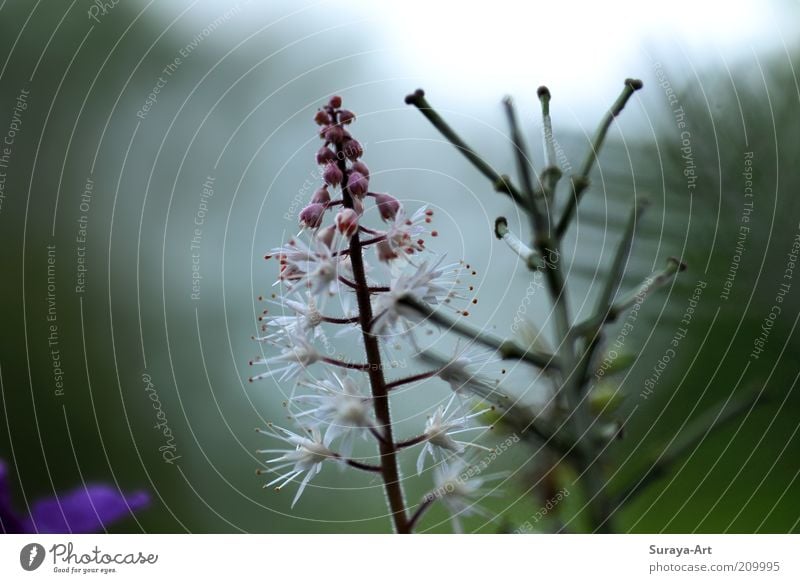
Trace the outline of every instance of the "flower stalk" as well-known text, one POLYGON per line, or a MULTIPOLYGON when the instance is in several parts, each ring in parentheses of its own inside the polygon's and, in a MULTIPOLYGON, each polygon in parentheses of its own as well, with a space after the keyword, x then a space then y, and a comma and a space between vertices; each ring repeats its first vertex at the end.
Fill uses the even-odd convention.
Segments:
MULTIPOLYGON (((378 339, 370 330, 373 319, 371 297, 372 290, 367 282, 362 253, 363 249, 357 230, 350 238, 349 249, 349 256, 352 267, 358 310, 358 317, 368 365, 368 373, 378 431, 384 436, 379 442, 381 475, 392 516, 395 531, 400 534, 409 533, 409 526, 398 466, 397 453, 394 443, 393 431, 389 400, 389 393, 383 371, 382 361, 378 339)), ((343 206, 354 210, 354 198, 349 189, 343 189, 343 206)), ((349 172, 345 157, 340 156, 338 163, 346 184, 349 172)), ((338 143, 336 152, 341 156, 342 146, 338 143)))
MULTIPOLYGON (((408 298, 424 306, 444 306, 465 299, 464 292, 475 288, 461 285, 460 275, 465 263, 443 264, 442 257, 432 260, 424 238, 437 236, 437 230, 428 230, 434 212, 424 207, 409 216, 400 201, 390 194, 370 191, 370 171, 361 159, 365 150, 348 131, 356 115, 341 108, 341 97, 335 96, 315 115, 323 145, 315 154, 325 184, 317 189, 306 207, 299 212, 300 234, 265 256, 280 262, 279 282, 290 296, 272 300, 285 312, 274 317, 266 311, 259 317, 264 335, 254 337, 262 346, 278 348, 278 355, 255 358, 250 365, 266 365, 267 371, 251 376, 251 381, 274 378, 295 383, 286 405, 290 418, 299 428, 294 431, 271 424, 261 434, 285 444, 282 448, 257 450, 271 457, 257 473, 272 476, 265 486, 279 491, 299 480, 292 507, 315 477, 327 466, 336 464, 380 476, 394 532, 410 533, 423 517, 419 511, 409 517, 400 475, 400 453, 417 447, 417 474, 423 474, 428 456, 440 467, 456 464, 467 449, 484 447, 463 439, 463 433, 489 429, 474 422, 489 409, 468 413, 463 399, 453 408, 454 399, 432 411, 421 434, 397 439, 390 404, 390 390, 439 377, 451 384, 455 372, 467 369, 461 354, 445 365, 389 381, 385 374, 388 353, 404 340, 415 350, 414 330, 422 318, 402 301, 408 298), (356 333, 364 356, 351 361, 331 349, 325 329, 338 327, 337 335, 356 333), (352 455, 357 438, 372 439, 379 452, 377 465, 352 455), (365 225, 370 210, 383 222, 383 229, 365 225), (335 314, 326 303, 331 298, 338 298, 342 314, 335 314), (365 378, 369 390, 362 390, 358 377, 365 378), (312 372, 321 367, 325 371, 321 379, 312 372), (340 190, 341 198, 331 199, 331 191, 340 190), (369 264, 370 250, 378 262, 369 264), (387 285, 374 283, 389 280, 387 285)), ((460 511, 462 507, 449 498, 446 507, 460 511)))
POLYGON ((419 89, 405 97, 406 103, 415 106, 447 140, 457 148, 481 173, 489 179, 496 191, 509 195, 512 200, 519 205, 526 207, 527 203, 521 192, 515 187, 508 176, 498 174, 488 163, 471 148, 465 142, 443 119, 430 105, 427 101, 423 90, 419 89))
MULTIPOLYGON (((561 266, 561 240, 576 215, 577 206, 590 183, 589 177, 611 125, 635 91, 642 88, 641 80, 627 79, 620 95, 601 121, 579 173, 569 179, 570 192, 558 222, 553 220, 558 184, 563 174, 556 162, 551 113, 551 93, 546 87, 540 87, 537 93, 541 104, 545 165, 536 185, 533 180, 531 163, 512 101, 507 97, 503 102, 509 124, 513 149, 522 190, 514 190, 511 198, 530 219, 533 243, 529 246, 509 230, 507 222, 502 216, 494 224, 495 235, 520 257, 529 270, 543 275, 555 318, 555 354, 545 355, 519 347, 513 340, 503 341, 438 313, 430 307, 409 299, 405 302, 431 320, 448 327, 457 334, 496 350, 502 357, 516 357, 549 370, 545 378, 553 381, 565 407, 560 424, 554 432, 543 431, 536 416, 529 420, 517 408, 506 421, 523 431, 532 426, 538 429, 533 434, 574 466, 586 498, 585 511, 591 531, 605 532, 613 530, 612 498, 607 494, 603 455, 609 440, 618 437, 619 431, 603 431, 596 412, 592 412, 589 394, 593 388, 589 372, 595 362, 598 349, 603 345, 603 328, 652 291, 669 282, 685 265, 677 259, 670 259, 665 270, 647 279, 639 288, 617 299, 646 201, 640 200, 635 204, 596 304, 595 313, 584 322, 574 324, 568 302, 567 286, 561 266)), ((431 107, 420 89, 405 99, 423 113, 427 119, 496 186, 499 176, 475 151, 471 150, 431 107)))
POLYGON ((456 319, 441 313, 410 295, 399 299, 402 304, 415 311, 427 320, 458 335, 462 336, 496 351, 502 358, 525 361, 541 369, 558 369, 560 365, 554 355, 542 353, 531 346, 525 348, 513 340, 500 338, 464 323, 460 319, 456 319))
POLYGON ((562 238, 571 223, 581 198, 590 184, 589 176, 598 156, 610 127, 614 120, 622 111, 632 95, 643 87, 643 83, 637 79, 626 79, 622 92, 602 120, 595 134, 580 172, 577 176, 571 179, 571 185, 572 195, 569 199, 556 228, 556 237, 562 238))

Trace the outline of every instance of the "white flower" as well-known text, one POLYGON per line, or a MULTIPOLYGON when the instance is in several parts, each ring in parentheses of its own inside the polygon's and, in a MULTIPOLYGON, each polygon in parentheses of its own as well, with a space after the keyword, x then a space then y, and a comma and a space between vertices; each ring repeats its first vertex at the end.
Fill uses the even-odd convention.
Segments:
POLYGON ((311 395, 301 395, 293 398, 293 402, 309 405, 308 409, 294 415, 298 419, 311 418, 313 424, 320 428, 325 428, 323 443, 328 447, 337 438, 342 438, 339 448, 341 455, 349 457, 356 437, 366 435, 373 426, 372 417, 372 399, 364 395, 356 381, 348 376, 340 377, 332 373, 330 379, 307 381, 302 384, 316 390, 319 394, 311 395))
POLYGON ((322 438, 318 429, 313 429, 306 435, 299 435, 281 427, 269 424, 267 430, 258 430, 259 432, 281 440, 294 447, 290 449, 263 449, 256 452, 262 454, 282 454, 277 457, 267 460, 266 464, 277 464, 266 470, 270 472, 285 471, 275 479, 264 485, 265 488, 281 482, 275 488, 276 492, 280 490, 289 482, 305 473, 292 504, 294 506, 310 480, 320 472, 323 462, 327 460, 335 460, 338 456, 324 445, 322 438))
POLYGON ((396 214, 389 227, 386 233, 386 240, 393 251, 405 254, 424 250, 424 243, 421 238, 427 231, 425 224, 430 223, 431 219, 432 211, 423 206, 413 214, 411 218, 407 217, 405 210, 401 207, 396 214))
POLYGON ((274 343, 281 348, 283 352, 275 357, 254 359, 250 364, 265 364, 269 370, 249 378, 251 382, 259 380, 275 374, 280 374, 279 381, 297 378, 306 368, 322 359, 322 356, 305 336, 300 334, 292 334, 287 336, 284 344, 274 343), (279 365, 272 370, 272 365, 279 365))
POLYGON ((500 374, 505 374, 505 368, 494 369, 493 365, 501 363, 501 359, 496 355, 479 348, 471 348, 461 349, 457 343, 454 354, 450 359, 431 352, 423 351, 416 355, 423 363, 437 367, 436 376, 448 383, 456 396, 460 406, 464 407, 464 401, 471 395, 481 401, 508 406, 508 395, 499 391, 500 380, 489 373, 495 370, 500 374))
POLYGON ((279 280, 289 283, 289 292, 306 287, 313 296, 334 295, 339 291, 339 273, 340 255, 333 252, 325 243, 313 237, 311 246, 298 239, 294 239, 279 248, 273 249, 269 257, 277 257, 281 265, 281 271, 279 280))
MULTIPOLYGON (((325 316, 320 309, 318 300, 308 292, 305 294, 296 293, 293 298, 283 296, 270 302, 278 307, 275 311, 280 315, 271 315, 267 318, 268 310, 258 319, 267 321, 260 327, 265 334, 261 336, 252 336, 253 340, 264 343, 275 343, 287 337, 300 336, 306 336, 312 339, 321 339, 327 347, 326 332, 322 324, 326 322, 337 324, 341 326, 334 336, 340 336, 359 331, 352 320, 354 316, 348 309, 347 305, 342 305, 344 315, 340 317, 325 316)), ((350 293, 344 297, 350 298, 350 293)))
POLYGON ((450 462, 441 464, 434 469, 433 477, 435 489, 428 497, 441 500, 450 514, 454 532, 461 533, 462 529, 460 518, 475 515, 491 516, 488 512, 479 506, 478 502, 484 497, 493 493, 487 493, 483 487, 487 481, 500 477, 505 474, 497 474, 481 476, 479 470, 475 476, 475 466, 471 468, 468 462, 460 458, 455 458, 450 462))
POLYGON ((453 358, 443 366, 437 374, 439 378, 448 383, 454 392, 460 394, 466 385, 471 385, 476 384, 488 386, 485 379, 479 376, 472 369, 476 367, 480 369, 486 366, 489 362, 494 360, 493 356, 488 354, 484 351, 468 347, 461 350, 457 344, 453 358))
POLYGON ((490 451, 490 449, 475 443, 456 440, 453 436, 472 431, 490 430, 492 426, 470 426, 470 420, 492 410, 489 408, 467 415, 459 408, 453 408, 456 395, 454 394, 445 406, 439 406, 434 413, 428 418, 423 435, 424 443, 417 460, 416 469, 421 475, 424 465, 426 454, 430 454, 433 460, 437 461, 453 455, 461 455, 467 446, 490 451))
POLYGON ((420 319, 418 312, 402 304, 400 300, 409 297, 435 305, 460 296, 458 289, 458 282, 455 276, 460 270, 460 264, 441 265, 442 258, 430 267, 428 261, 423 262, 411 273, 404 273, 393 279, 388 292, 380 293, 375 301, 374 311, 376 315, 370 331, 377 335, 391 335, 397 333, 408 333, 411 329, 411 323, 420 319))
POLYGON ((278 300, 271 302, 280 308, 281 314, 269 318, 266 324, 265 331, 273 327, 278 329, 264 336, 253 338, 260 342, 270 342, 282 336, 303 335, 309 334, 314 338, 322 335, 323 331, 319 326, 324 320, 323 316, 317 306, 317 300, 309 293, 304 295, 297 293, 295 299, 281 296, 278 300))

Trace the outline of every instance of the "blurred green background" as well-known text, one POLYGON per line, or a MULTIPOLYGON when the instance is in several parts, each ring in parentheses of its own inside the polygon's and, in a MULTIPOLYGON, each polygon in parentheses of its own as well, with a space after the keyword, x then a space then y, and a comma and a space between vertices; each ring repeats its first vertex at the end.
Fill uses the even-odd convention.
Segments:
MULTIPOLYGON (((625 282, 632 287, 674 254, 690 265, 673 286, 647 299, 627 347, 639 355, 632 369, 611 379, 628 395, 619 416, 627 419, 625 439, 614 444, 612 489, 637 477, 694 418, 742 389, 765 395, 760 406, 713 432, 619 514, 618 530, 642 532, 797 532, 800 518, 797 334, 800 282, 794 279, 759 358, 750 355, 782 282, 793 240, 799 232, 800 94, 797 77, 800 4, 790 1, 669 5, 659 10, 621 1, 590 8, 578 3, 523 8, 515 3, 319 3, 124 0, 104 8, 90 1, 6 0, 0 6, 0 139, 6 139, 0 219, 2 292, 0 456, 14 468, 16 506, 83 481, 111 481, 124 489, 147 488, 154 496, 152 508, 113 528, 122 532, 387 532, 381 486, 369 476, 327 469, 292 510, 291 496, 261 489, 256 448, 269 447, 252 429, 282 417, 283 386, 248 383, 260 293, 268 292, 276 275, 262 255, 297 230, 296 214, 309 196, 317 139, 312 113, 334 92, 360 116, 353 132, 363 142, 376 189, 398 195, 411 209, 425 202, 437 210, 438 249, 476 266, 479 303, 471 310, 474 321, 506 336, 528 285, 528 273, 492 235, 494 217, 505 214, 518 232, 522 218, 402 98, 419 86, 466 139, 504 172, 512 172, 514 162, 498 100, 513 92, 537 159, 541 160, 536 87, 546 82, 553 93, 554 134, 573 169, 579 166, 596 123, 617 95, 625 77, 640 77, 645 84, 614 127, 566 247, 573 306, 589 306, 634 198, 652 198, 625 282), (698 281, 706 283, 685 337, 646 400, 640 395, 674 337, 698 281), (743 222, 746 158, 752 160, 753 207, 747 235, 737 250, 743 222), (156 395, 173 436, 173 463, 166 463, 152 395, 156 395), (734 261, 739 266, 725 300, 724 287, 734 261), (685 171, 691 162, 697 185, 690 190, 685 171), (54 349, 62 379, 55 378, 54 349)), ((502 458, 499 469, 520 470, 490 505, 500 521, 474 520, 467 526, 489 532, 523 523, 542 505, 521 482, 538 464, 522 446, 502 458)), ((449 394, 444 383, 430 382, 424 394, 402 395, 395 412, 410 432, 420 424, 420 409, 449 394)), ((412 458, 403 459, 410 499, 417 499, 429 488, 430 476, 415 477, 412 458)), ((546 321, 548 306, 538 295, 528 313, 541 325, 546 321)), ((435 509, 423 527, 447 532, 445 512, 435 509)))

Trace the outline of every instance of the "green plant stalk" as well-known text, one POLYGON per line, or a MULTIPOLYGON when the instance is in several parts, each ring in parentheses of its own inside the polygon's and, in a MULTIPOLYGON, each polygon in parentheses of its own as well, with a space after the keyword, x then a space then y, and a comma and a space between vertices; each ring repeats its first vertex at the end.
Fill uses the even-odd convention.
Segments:
MULTIPOLYGON (((603 288, 598 296, 594 313, 599 319, 600 324, 596 327, 593 334, 586 338, 586 346, 579 356, 575 372, 576 377, 572 385, 573 398, 577 401, 582 400, 585 394, 588 382, 588 374, 595 352, 601 343, 603 325, 608 322, 608 315, 613 307, 613 302, 621 284, 640 220, 641 215, 650 202, 645 199, 640 199, 631 211, 625 230, 616 251, 603 288)), ((571 330, 570 336, 575 337, 571 330)))
POLYGON ((544 269, 545 263, 541 256, 518 238, 514 233, 509 230, 506 217, 498 217, 495 221, 495 236, 506 243, 512 251, 520 257, 524 261, 526 266, 530 271, 534 271, 544 269))
MULTIPOLYGON (((584 339, 584 334, 578 334, 570 319, 566 285, 561 268, 561 239, 575 214, 578 202, 589 184, 589 176, 611 124, 634 92, 642 87, 641 80, 627 79, 621 94, 601 122, 579 175, 571 179, 572 194, 555 230, 555 236, 551 236, 550 205, 544 213, 539 207, 539 196, 548 206, 562 174, 556 166, 549 109, 551 93, 543 86, 538 92, 542 107, 544 139, 547 165, 541 179, 542 191, 536 191, 531 178, 529 160, 511 101, 506 99, 504 103, 509 121, 523 192, 516 191, 506 177, 501 177, 453 131, 425 100, 422 89, 406 97, 406 103, 412 104, 497 187, 501 183, 515 203, 530 216, 533 232, 533 249, 526 246, 508 230, 507 222, 501 216, 495 223, 495 235, 502 239, 524 260, 530 271, 543 270, 548 294, 553 307, 558 345, 555 356, 548 355, 548 363, 557 362, 561 388, 571 412, 573 434, 569 451, 579 473, 578 480, 586 494, 591 529, 595 532, 609 532, 613 529, 610 499, 605 490, 605 478, 598 462, 602 449, 591 431, 594 421, 586 391, 587 371, 600 340, 603 325, 633 303, 628 297, 614 305, 613 300, 621 283, 633 240, 637 216, 642 209, 642 202, 634 210, 615 256, 611 271, 598 300, 598 312, 588 320, 594 337, 584 339), (578 352, 575 345, 582 341, 585 347, 578 352)), ((449 327, 455 332, 496 350, 506 358, 520 349, 514 342, 502 340, 440 315, 427 306, 406 298, 403 303, 435 322, 449 327)), ((672 277, 684 265, 673 259, 665 272, 647 281, 643 294, 672 277)), ((522 353, 523 359, 539 364, 541 357, 529 358, 530 350, 522 353)))
MULTIPOLYGON (((549 212, 545 226, 533 216, 533 225, 535 230, 534 245, 541 256, 549 259, 555 256, 556 261, 546 261, 544 275, 554 312, 558 347, 556 354, 563 365, 561 379, 561 391, 572 411, 571 422, 574 434, 574 444, 569 456, 578 467, 580 481, 588 499, 587 504, 590 516, 590 525, 593 531, 607 532, 606 526, 610 527, 606 518, 609 512, 610 504, 604 493, 605 481, 595 455, 591 430, 593 422, 588 399, 583 399, 582 390, 569 391, 571 383, 581 385, 583 378, 574 376, 574 371, 580 368, 580 359, 570 336, 572 325, 567 299, 568 292, 561 268, 561 247, 559 237, 551 237, 549 212)), ((549 112, 550 94, 545 86, 538 91, 542 105, 542 113, 545 126, 550 124, 549 112)), ((520 138, 515 140, 523 184, 527 167, 522 165, 522 144, 520 138)), ((560 175, 552 171, 546 174, 551 194, 555 192, 560 175)), ((513 134, 517 133, 512 109, 507 104, 513 134)), ((538 207, 536 199, 532 198, 532 206, 528 213, 536 214, 538 207)))
POLYGON ((540 206, 539 199, 543 197, 534 186, 531 174, 531 161, 518 123, 514 106, 510 97, 506 97, 503 101, 511 133, 511 137, 517 163, 517 169, 524 190, 524 194, 528 201, 527 212, 531 219, 532 230, 536 237, 550 238, 550 227, 549 206, 545 205, 544 211, 540 206))
MULTIPOLYGON (((601 343, 603 327, 614 320, 633 305, 639 296, 644 297, 651 291, 668 283, 686 265, 673 258, 669 258, 667 267, 659 274, 646 280, 637 290, 613 304, 613 297, 619 285, 633 238, 637 210, 633 210, 626 233, 620 244, 606 286, 599 299, 597 313, 586 322, 576 325, 571 334, 573 342, 584 336, 586 346, 574 371, 574 390, 578 395, 580 405, 575 414, 581 414, 581 423, 591 422, 588 393, 585 389, 588 381, 588 374, 594 353, 601 343), (608 306, 605 310, 600 306, 608 306)), ((592 460, 584 459, 582 464, 587 486, 597 503, 589 504, 590 519, 596 532, 614 532, 613 523, 616 505, 612 502, 611 498, 602 492, 606 484, 601 470, 592 460)))
POLYGON ((545 167, 541 174, 541 181, 544 194, 546 199, 553 199, 558 182, 562 176, 562 172, 557 163, 555 149, 550 111, 550 103, 551 95, 547 87, 542 86, 537 90, 537 94, 540 100, 542 111, 542 134, 545 156, 545 167))
POLYGON ((614 120, 621 112, 634 92, 642 88, 642 82, 637 79, 626 79, 621 93, 603 119, 594 137, 579 175, 571 179, 572 196, 568 200, 566 206, 556 228, 556 238, 561 239, 565 233, 574 217, 577 206, 583 194, 590 184, 589 175, 596 161, 610 127, 614 120))
POLYGON ((557 369, 561 366, 554 355, 545 354, 535 350, 530 347, 526 348, 512 340, 500 338, 442 314, 432 308, 427 304, 408 295, 398 300, 401 304, 413 310, 426 319, 450 331, 497 351, 503 359, 513 359, 525 361, 544 370, 557 369))
POLYGON ((425 98, 424 90, 419 89, 405 97, 405 102, 416 107, 445 138, 452 144, 485 176, 489 179, 496 191, 508 194, 519 206, 527 207, 527 202, 519 191, 507 176, 499 174, 471 148, 460 137, 441 117, 430 105, 425 98))
MULTIPOLYGON (((605 317, 612 308, 614 298, 618 291, 627 265, 641 214, 648 204, 647 200, 640 200, 631 211, 625 230, 618 246, 603 288, 597 300, 595 314, 603 318, 602 323, 606 323, 605 317)), ((591 433, 594 423, 590 409, 588 395, 589 371, 595 352, 602 342, 602 324, 600 324, 592 336, 585 339, 585 348, 578 353, 569 389, 577 405, 574 413, 578 418, 578 425, 584 429, 584 435, 591 438, 591 433)), ((601 493, 605 486, 605 480, 596 460, 587 459, 583 461, 583 474, 593 500, 597 497, 597 503, 589 505, 590 516, 594 529, 601 532, 610 532, 613 528, 612 521, 612 507, 609 498, 601 493)))
MULTIPOLYGON (((503 411, 502 422, 512 428, 524 437, 533 437, 566 457, 571 456, 575 445, 572 439, 545 421, 540 419, 536 412, 500 391, 497 387, 485 381, 471 377, 464 383, 464 389, 484 401, 503 411)), ((450 360, 431 351, 424 351, 419 355, 422 360, 439 368, 444 368, 449 364, 450 360)))
POLYGON ((587 337, 593 337, 605 325, 616 321, 620 315, 624 313, 636 303, 641 302, 652 292, 670 283, 677 273, 686 270, 686 265, 675 257, 669 257, 665 268, 661 271, 646 278, 636 289, 629 292, 613 303, 609 309, 602 313, 597 313, 574 326, 571 333, 572 338, 587 337))

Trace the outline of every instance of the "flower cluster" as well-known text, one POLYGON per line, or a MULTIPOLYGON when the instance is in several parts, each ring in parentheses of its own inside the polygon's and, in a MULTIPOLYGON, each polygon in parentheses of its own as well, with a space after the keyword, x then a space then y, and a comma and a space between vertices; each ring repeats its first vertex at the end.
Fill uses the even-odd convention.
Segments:
MULTIPOLYGON (((392 360, 389 350, 402 341, 416 348, 414 336, 423 319, 412 303, 448 307, 463 315, 454 305, 466 300, 471 288, 460 281, 466 266, 461 262, 449 263, 429 252, 425 239, 439 235, 431 227, 434 211, 424 207, 408 214, 401 202, 391 194, 373 191, 371 172, 362 159, 365 149, 349 132, 356 115, 342 107, 342 98, 335 96, 315 114, 322 145, 315 155, 322 183, 299 214, 300 233, 265 256, 279 262, 278 290, 261 316, 261 335, 254 337, 263 347, 262 354, 250 363, 264 368, 249 380, 273 379, 291 382, 291 394, 286 404, 294 431, 272 424, 259 432, 284 444, 278 448, 258 451, 269 456, 259 473, 272 475, 266 486, 281 490, 294 480, 300 481, 293 506, 309 483, 328 463, 379 474, 382 478, 397 532, 410 532, 419 516, 408 516, 399 475, 399 453, 418 446, 417 472, 422 475, 428 456, 434 462, 436 479, 462 467, 465 451, 478 445, 462 439, 466 432, 479 433, 490 428, 473 422, 487 410, 471 412, 464 396, 454 394, 447 404, 433 411, 418 435, 396 441, 388 403, 392 389, 437 377, 455 391, 466 379, 470 362, 462 350, 444 367, 393 380, 386 379, 384 362, 392 360), (336 328, 333 338, 349 332, 359 337, 363 360, 354 363, 332 349, 329 330, 336 328), (381 455, 359 459, 352 457, 358 441, 373 440, 381 455)), ((445 506, 456 514, 471 506, 472 490, 464 486, 448 495, 445 506), (464 501, 454 501, 464 491, 464 501)))

